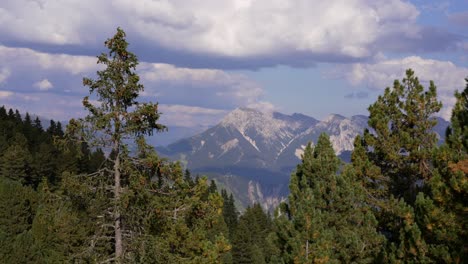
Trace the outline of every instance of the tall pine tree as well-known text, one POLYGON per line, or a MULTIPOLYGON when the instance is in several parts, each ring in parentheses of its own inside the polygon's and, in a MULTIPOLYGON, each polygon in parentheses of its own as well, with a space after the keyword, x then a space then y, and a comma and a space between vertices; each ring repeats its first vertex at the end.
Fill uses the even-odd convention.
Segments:
POLYGON ((102 195, 109 197, 109 207, 104 210, 108 212, 107 218, 113 223, 105 223, 113 226, 113 239, 114 247, 112 260, 121 261, 124 251, 124 226, 122 222, 121 211, 122 184, 126 182, 123 175, 125 168, 122 167, 122 160, 129 158, 127 148, 124 140, 128 138, 141 138, 145 135, 151 135, 154 130, 165 130, 164 126, 158 123, 159 115, 157 104, 137 102, 137 97, 143 90, 143 86, 139 82, 139 77, 135 72, 138 61, 135 55, 127 50, 128 46, 125 33, 122 29, 118 28, 116 34, 104 43, 109 51, 98 56, 97 64, 103 64, 106 68, 97 72, 98 78, 94 80, 87 78, 83 78, 83 84, 89 87, 91 95, 96 97, 99 105, 93 105, 88 96, 84 98, 83 104, 90 114, 84 119, 71 120, 68 127, 69 136, 73 136, 77 139, 85 139, 90 146, 98 146, 109 149, 112 153, 107 157, 112 167, 101 170, 99 174, 104 177, 103 182, 107 189, 111 189, 112 193, 102 195))
POLYGON ((310 144, 306 147, 301 163, 291 177, 289 201, 282 206, 281 214, 276 220, 275 234, 271 237, 279 249, 274 257, 272 262, 289 263, 342 262, 371 262, 378 251, 378 247, 382 242, 382 238, 376 231, 377 222, 365 202, 365 194, 360 184, 357 184, 353 169, 348 169, 341 175, 336 174, 340 167, 340 161, 336 156, 327 135, 322 133, 314 149, 310 144))
POLYGON ((371 129, 365 132, 364 138, 368 150, 368 154, 373 163, 379 167, 384 176, 390 178, 388 188, 395 197, 403 197, 408 203, 413 204, 417 194, 428 179, 432 176, 431 161, 432 152, 437 142, 436 134, 432 130, 437 121, 433 114, 438 112, 442 105, 437 99, 436 87, 431 80, 429 88, 426 92, 412 70, 408 69, 402 82, 395 80, 392 88, 387 87, 383 95, 379 96, 376 102, 369 107, 370 116, 368 123, 371 129))

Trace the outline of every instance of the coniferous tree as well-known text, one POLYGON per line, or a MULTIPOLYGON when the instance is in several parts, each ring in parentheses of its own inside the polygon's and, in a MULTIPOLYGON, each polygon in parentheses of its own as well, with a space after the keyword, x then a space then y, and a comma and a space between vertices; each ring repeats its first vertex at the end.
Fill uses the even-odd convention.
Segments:
POLYGON ((189 183, 189 185, 193 186, 194 184, 194 182, 192 178, 191 173, 189 169, 186 169, 184 173, 185 181, 189 183))
POLYGON ((108 54, 102 53, 97 61, 107 67, 98 73, 97 81, 85 78, 82 83, 90 88, 91 95, 97 97, 98 105, 91 104, 88 96, 84 98, 83 103, 90 113, 85 119, 70 120, 62 146, 68 141, 77 142, 85 141, 87 145, 74 144, 78 155, 89 155, 90 148, 100 147, 109 154, 97 171, 87 174, 65 176, 63 180, 67 195, 75 206, 85 211, 93 230, 88 238, 89 248, 81 254, 82 259, 93 262, 100 261, 157 263, 218 263, 230 246, 224 236, 227 232, 222 216, 222 198, 218 193, 210 190, 204 177, 193 184, 184 179, 183 171, 178 163, 172 163, 160 158, 146 142, 144 136, 153 134, 154 130, 165 130, 165 126, 158 123, 159 115, 157 104, 137 102, 138 96, 143 88, 135 71, 138 61, 135 55, 128 51, 125 33, 119 28, 113 38, 106 40, 105 45, 110 50, 108 54), (126 144, 132 139, 135 143, 136 149, 131 152, 126 144))
POLYGON ((365 193, 362 187, 356 180, 355 172, 348 167, 342 175, 337 174, 341 162, 336 156, 327 135, 322 134, 314 148, 309 144, 304 151, 302 162, 291 176, 289 202, 282 205, 281 214, 276 220, 275 234, 271 237, 278 250, 273 258, 274 262, 285 263, 345 262, 370 262, 374 259, 383 240, 377 232, 377 223, 366 202, 365 193))
POLYGON ((18 181, 11 180, 4 177, 0 177, 0 259, 6 263, 28 263, 30 257, 32 252, 27 250, 32 245, 32 240, 28 232, 32 225, 35 215, 37 207, 37 196, 33 189, 29 186, 24 186, 18 181))
POLYGON ((397 198, 403 197, 408 203, 413 204, 417 195, 426 181, 432 177, 431 160, 432 152, 437 142, 436 134, 432 130, 437 122, 433 115, 440 110, 441 104, 437 99, 436 87, 431 80, 429 88, 426 92, 412 70, 408 69, 402 82, 395 80, 392 88, 387 87, 383 95, 379 96, 376 102, 369 107, 370 116, 368 123, 372 131, 366 131, 364 137, 366 145, 369 149, 368 154, 373 163, 379 167, 384 176, 389 178, 389 190, 397 198))
POLYGON ((43 129, 42 124, 39 118, 40 117, 36 117, 34 121, 33 125, 38 131, 39 132, 43 132, 43 129))
POLYGON ((466 108, 466 97, 461 93, 456 93, 457 102, 452 117, 452 123, 447 132, 446 144, 436 150, 436 138, 432 129, 437 122, 433 116, 442 107, 436 96, 436 88, 432 80, 426 92, 412 70, 408 70, 402 83, 395 81, 393 88, 387 88, 374 104, 369 107, 370 116, 369 125, 372 131, 365 131, 364 139, 357 138, 352 160, 354 169, 359 172, 359 180, 366 189, 368 196, 367 202, 372 205, 379 222, 379 230, 385 235, 387 242, 380 261, 397 263, 408 262, 428 263, 432 262, 459 263, 466 255, 467 250, 462 241, 466 240, 467 223, 466 219, 466 194, 468 190, 466 183, 466 174, 460 165, 464 158, 463 129, 466 125, 466 120, 462 110, 466 108))
POLYGON ((269 263, 270 257, 269 246, 267 240, 268 235, 271 231, 271 220, 263 210, 259 204, 255 204, 251 207, 248 207, 242 216, 240 217, 232 239, 232 243, 233 249, 232 248, 233 263, 253 263, 257 264, 264 263, 269 263))
POLYGON ((28 149, 28 143, 26 138, 21 134, 17 133, 13 139, 11 145, 6 149, 1 158, 0 163, 1 168, 0 172, 0 176, 8 178, 19 181, 23 184, 27 184, 33 186, 38 183, 37 178, 33 177, 31 171, 31 167, 32 159, 31 154, 28 149))
POLYGON ((228 195, 226 190, 222 188, 221 193, 221 195, 223 199, 223 214, 224 220, 229 230, 229 238, 232 240, 234 234, 237 227, 238 219, 238 212, 235 205, 235 201, 233 196, 232 193, 228 195))
POLYGON ((465 242, 468 238, 468 221, 466 215, 468 208, 468 150, 467 146, 468 124, 468 79, 467 86, 462 93, 455 92, 456 103, 452 112, 451 123, 447 131, 446 140, 446 144, 443 145, 434 153, 433 160, 435 167, 433 176, 428 182, 425 193, 420 193, 417 198, 415 206, 416 213, 416 219, 423 232, 423 237, 429 245, 429 256, 436 262, 459 263, 468 256, 468 249, 465 242))
POLYGON ((455 94, 456 102, 452 111, 452 115, 450 121, 450 125, 447 130, 446 137, 446 142, 449 147, 452 151, 454 155, 455 163, 464 158, 468 155, 468 78, 466 79, 466 88, 461 93, 457 91, 455 94))
POLYGON ((90 114, 85 119, 79 120, 71 120, 68 127, 69 136, 74 136, 78 139, 84 139, 92 146, 99 146, 110 149, 112 153, 108 158, 112 164, 112 168, 101 171, 102 181, 103 186, 111 186, 112 193, 101 195, 108 196, 111 205, 104 209, 105 211, 110 212, 106 217, 112 222, 113 230, 113 239, 114 247, 112 260, 121 261, 124 253, 124 225, 122 221, 122 210, 121 199, 123 192, 122 186, 125 182, 125 169, 122 165, 124 159, 128 158, 129 154, 124 140, 129 137, 141 139, 145 135, 151 135, 154 130, 164 130, 164 126, 158 123, 159 115, 157 104, 147 103, 138 103, 137 98, 139 93, 143 91, 143 86, 139 82, 139 77, 135 72, 138 61, 136 56, 127 50, 128 44, 125 39, 126 35, 122 29, 118 28, 116 34, 104 43, 110 52, 98 55, 98 64, 104 64, 106 68, 97 72, 98 78, 94 80, 87 78, 83 78, 83 84, 89 87, 90 93, 97 98, 99 105, 95 106, 91 104, 88 96, 84 98, 83 104, 90 114), (96 133, 101 133, 97 138, 96 133))

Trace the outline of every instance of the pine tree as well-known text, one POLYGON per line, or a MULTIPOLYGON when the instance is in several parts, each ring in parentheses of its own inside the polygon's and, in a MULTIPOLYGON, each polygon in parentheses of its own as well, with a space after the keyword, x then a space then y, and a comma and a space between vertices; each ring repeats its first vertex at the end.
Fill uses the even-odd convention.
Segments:
POLYGON ((237 226, 238 220, 238 212, 236 208, 234 198, 232 194, 232 192, 228 197, 227 191, 224 189, 221 190, 221 195, 223 199, 223 217, 226 224, 229 230, 229 238, 232 240, 235 231, 237 226))
MULTIPOLYGON (((373 208, 384 208, 386 200, 389 196, 388 188, 389 182, 388 176, 383 175, 379 167, 377 166, 369 159, 367 151, 368 149, 364 140, 359 134, 355 139, 353 151, 351 155, 351 162, 354 174, 354 176, 361 185, 366 193, 366 202, 373 208)), ((380 210, 375 210, 375 213, 379 213, 380 210)))
POLYGON ((109 53, 102 53, 98 58, 98 63, 107 66, 102 70, 97 72, 98 78, 94 80, 87 78, 83 78, 83 84, 89 87, 90 92, 100 104, 96 106, 90 103, 89 95, 83 99, 83 104, 90 114, 84 120, 71 120, 68 127, 68 134, 78 139, 84 138, 92 146, 100 146, 104 148, 110 148, 112 154, 107 157, 112 164, 112 168, 99 171, 104 178, 102 184, 111 186, 112 194, 108 194, 111 206, 105 209, 111 214, 106 217, 112 219, 114 250, 112 259, 118 262, 122 260, 124 251, 123 232, 125 232, 122 220, 121 198, 123 192, 122 185, 125 181, 125 169, 122 165, 124 159, 130 158, 124 139, 133 137, 140 140, 145 135, 151 135, 154 130, 165 130, 164 126, 158 123, 159 115, 157 104, 147 103, 138 103, 137 98, 144 88, 139 82, 139 77, 135 72, 138 61, 136 56, 127 50, 128 46, 125 33, 122 29, 118 28, 116 34, 105 42, 105 46, 109 49, 109 53))
POLYGON ((26 138, 21 134, 17 133, 12 141, 11 145, 6 149, 1 158, 0 163, 1 168, 0 172, 0 176, 1 176, 15 180, 23 184, 34 186, 38 183, 37 178, 32 176, 31 169, 32 158, 27 145, 28 143, 26 138))
POLYGON ((39 117, 36 117, 34 121, 33 125, 38 131, 39 132, 43 132, 43 128, 40 120, 39 117))
POLYGON ((344 262, 371 262, 377 254, 379 245, 383 242, 382 236, 377 233, 377 222, 366 202, 365 193, 352 168, 346 168, 343 174, 337 175, 340 165, 340 161, 336 156, 327 135, 322 133, 314 149, 309 143, 304 152, 302 162, 291 176, 289 200, 287 204, 282 205, 281 214, 275 221, 275 234, 272 238, 273 242, 279 248, 278 255, 273 258, 275 262, 280 260, 286 263, 344 262))
POLYGON ((387 220, 389 233, 387 233, 388 243, 384 249, 383 257, 378 261, 386 263, 430 263, 431 259, 428 255, 429 247, 423 237, 420 229, 415 217, 415 213, 412 206, 408 205, 403 199, 397 200, 392 197, 388 202, 390 210, 385 211, 387 220))
POLYGON ((188 169, 186 169, 184 173, 184 177, 185 181, 189 183, 189 185, 193 186, 194 184, 194 182, 191 176, 190 170, 188 169))
POLYGON ((378 97, 377 101, 369 107, 370 117, 368 123, 372 131, 366 131, 364 137, 366 145, 369 150, 368 154, 373 163, 380 168, 384 176, 389 178, 389 190, 396 197, 404 197, 408 203, 413 204, 417 194, 426 181, 431 178, 432 172, 430 160, 432 152, 437 142, 436 134, 432 130, 437 122, 433 115, 440 110, 441 104, 437 99, 436 87, 431 80, 429 88, 426 92, 413 71, 410 69, 406 71, 406 77, 401 81, 395 80, 392 88, 387 87, 383 95, 378 97))
POLYGON ((364 139, 356 142, 353 157, 353 167, 359 174, 359 180, 366 189, 369 198, 368 203, 372 205, 379 222, 379 229, 385 235, 387 242, 380 261, 384 262, 401 263, 405 262, 414 263, 460 263, 468 253, 464 243, 467 238, 466 204, 468 187, 462 163, 466 156, 466 149, 463 141, 466 124, 466 93, 456 93, 457 102, 451 119, 452 124, 447 131, 446 145, 436 148, 436 138, 432 128, 437 124, 433 115, 438 112, 441 106, 436 97, 436 88, 432 80, 426 92, 412 70, 407 70, 406 75, 402 82, 395 81, 392 89, 388 88, 369 109, 370 115, 369 125, 372 129, 365 131, 364 139))
POLYGON ((455 163, 464 158, 468 155, 468 78, 466 79, 466 88, 461 93, 457 91, 455 94, 456 102, 452 111, 452 115, 450 121, 450 125, 447 130, 446 137, 446 142, 447 144, 453 152, 455 156, 455 163))
POLYGON ((222 218, 222 197, 217 193, 212 193, 205 197, 208 190, 207 180, 204 176, 192 186, 186 181, 179 163, 167 163, 162 160, 153 152, 149 152, 147 156, 142 160, 141 168, 132 172, 129 190, 123 198, 123 203, 128 205, 123 212, 128 225, 134 226, 141 235, 132 240, 128 250, 132 253, 127 258, 131 262, 148 263, 219 263, 230 247, 223 234, 227 234, 227 229, 222 218), (161 180, 157 181, 151 177, 155 168, 152 164, 158 164, 156 168, 157 175, 161 180))
POLYGON ((85 245, 88 229, 85 221, 81 220, 79 216, 79 211, 75 209, 72 205, 60 191, 53 192, 45 178, 38 187, 38 207, 31 229, 31 233, 34 242, 33 246, 36 253, 36 262, 43 263, 58 263, 71 262, 76 259, 76 255, 80 253, 85 245))
POLYGON ((240 218, 236 229, 232 239, 233 249, 232 248, 233 263, 268 263, 270 255, 268 241, 267 243, 267 238, 272 229, 272 223, 267 214, 264 212, 259 204, 255 204, 251 207, 248 207, 244 213, 240 218))
POLYGON ((22 186, 18 181, 14 181, 0 176, 0 259, 6 263, 21 263, 21 250, 26 250, 32 245, 28 242, 23 244, 23 248, 18 247, 18 243, 22 242, 26 240, 31 241, 28 237, 28 232, 31 228, 37 207, 37 194, 30 186, 22 186))
POLYGON ((433 162, 435 166, 434 175, 428 182, 427 187, 424 194, 420 193, 417 198, 415 206, 416 213, 416 219, 423 232, 423 236, 430 247, 429 254, 432 259, 437 262, 456 263, 460 263, 468 257, 468 249, 465 241, 468 241, 468 221, 466 215, 468 208, 468 150, 467 146, 468 134, 468 79, 467 86, 462 93, 455 92, 456 103, 452 111, 451 124, 447 130, 446 140, 446 144, 442 145, 435 153, 433 157, 433 162))

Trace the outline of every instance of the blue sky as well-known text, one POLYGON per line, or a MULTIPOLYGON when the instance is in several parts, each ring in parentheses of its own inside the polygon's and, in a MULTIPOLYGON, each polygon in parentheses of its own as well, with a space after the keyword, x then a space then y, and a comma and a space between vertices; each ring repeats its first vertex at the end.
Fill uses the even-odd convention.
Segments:
POLYGON ((118 25, 126 31, 130 48, 140 59, 138 70, 145 88, 144 100, 159 101, 163 114, 163 122, 168 125, 189 127, 214 125, 228 112, 238 107, 254 107, 264 111, 299 112, 321 119, 331 113, 346 115, 367 114, 367 107, 396 79, 402 79, 405 69, 413 68, 424 84, 434 79, 444 106, 440 114, 444 119, 449 117, 454 91, 463 89, 468 72, 468 2, 463 0, 440 1, 366 0, 204 0, 142 0, 138 1, 122 0, 109 1, 79 0, 3 0, 0 4, 0 104, 59 120, 85 115, 80 101, 89 91, 81 85, 83 76, 93 77, 98 67, 95 56, 104 51, 103 42, 114 34, 118 25))

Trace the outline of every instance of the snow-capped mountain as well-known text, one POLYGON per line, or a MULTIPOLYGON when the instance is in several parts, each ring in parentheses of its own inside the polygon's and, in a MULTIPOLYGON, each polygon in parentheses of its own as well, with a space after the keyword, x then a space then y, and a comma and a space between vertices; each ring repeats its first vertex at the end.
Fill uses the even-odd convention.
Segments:
MULTIPOLYGON (((348 118, 340 115, 333 114, 321 121, 305 115, 299 114, 287 115, 279 113, 264 113, 257 110, 246 108, 238 108, 230 113, 217 125, 199 134, 176 142, 164 148, 157 148, 161 154, 182 161, 190 169, 196 173, 208 174, 226 188, 231 190, 244 205, 254 202, 261 202, 265 208, 271 208, 277 206, 282 199, 286 197, 288 191, 289 177, 295 167, 299 163, 305 147, 309 142, 315 143, 322 132, 329 134, 335 152, 345 160, 349 160, 349 155, 353 148, 353 139, 367 127, 367 117, 359 115, 348 118)), ((448 122, 440 120, 439 124, 440 130, 445 129, 448 122)))

